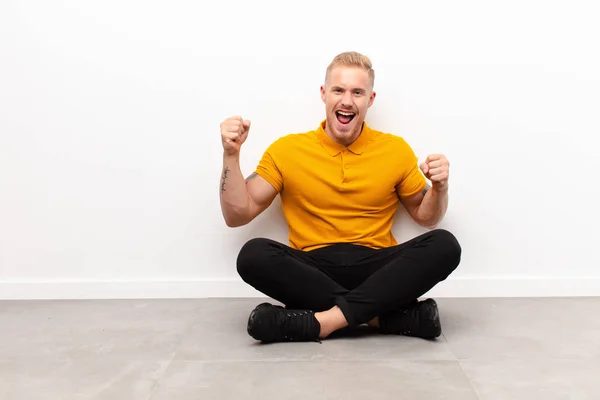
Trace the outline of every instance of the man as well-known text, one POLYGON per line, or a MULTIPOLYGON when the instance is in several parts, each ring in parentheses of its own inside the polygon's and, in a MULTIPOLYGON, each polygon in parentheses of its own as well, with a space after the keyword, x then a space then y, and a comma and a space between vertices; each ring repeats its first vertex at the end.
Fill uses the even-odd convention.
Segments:
POLYGON ((242 247, 237 260, 237 270, 244 281, 266 295, 282 303, 285 307, 265 303, 259 304, 249 315, 247 331, 255 339, 266 343, 285 341, 318 341, 341 329, 352 329, 365 323, 385 334, 396 334, 432 339, 442 334, 436 302, 432 299, 421 301, 417 299, 451 274, 460 262, 461 248, 455 237, 446 230, 435 229, 447 210, 449 163, 443 155, 429 155, 419 168, 417 158, 403 138, 372 129, 364 121, 368 110, 375 100, 374 73, 369 58, 357 52, 346 52, 335 57, 327 69, 321 93, 327 117, 316 129, 309 132, 283 136, 269 146, 252 175, 244 179, 240 170, 240 149, 248 136, 251 121, 232 116, 221 123, 221 132, 224 151, 220 193, 222 212, 227 225, 233 227, 248 224, 271 204, 277 194, 281 196, 282 206, 289 228, 289 245, 264 238, 253 238, 242 247), (390 231, 400 201, 414 220, 430 231, 399 245, 390 231))

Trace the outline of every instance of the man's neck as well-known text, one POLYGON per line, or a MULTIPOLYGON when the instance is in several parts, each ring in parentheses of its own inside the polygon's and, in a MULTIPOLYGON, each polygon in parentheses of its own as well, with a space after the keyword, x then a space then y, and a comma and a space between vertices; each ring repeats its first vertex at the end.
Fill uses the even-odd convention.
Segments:
POLYGON ((358 128, 358 132, 354 132, 352 137, 347 143, 338 141, 331 133, 329 129, 329 125, 325 121, 325 132, 329 138, 330 138, 337 143, 338 143, 347 147, 351 145, 353 143, 359 138, 362 133, 363 128, 365 124, 361 124, 358 128))

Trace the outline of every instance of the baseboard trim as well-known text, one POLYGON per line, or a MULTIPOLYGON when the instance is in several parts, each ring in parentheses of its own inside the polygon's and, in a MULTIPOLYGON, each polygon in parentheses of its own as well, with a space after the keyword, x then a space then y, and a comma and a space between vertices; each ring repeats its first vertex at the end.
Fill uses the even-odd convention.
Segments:
MULTIPOLYGON (((155 298, 159 299, 178 298, 207 298, 222 297, 226 298, 243 297, 265 297, 262 293, 249 286, 239 279, 229 278, 178 280, 137 280, 93 281, 71 280, 41 281, 0 281, 0 300, 117 299, 155 298)), ((438 285, 424 296, 453 298, 460 297, 581 297, 600 296, 600 277, 554 277, 548 278, 526 277, 453 277, 438 285)))

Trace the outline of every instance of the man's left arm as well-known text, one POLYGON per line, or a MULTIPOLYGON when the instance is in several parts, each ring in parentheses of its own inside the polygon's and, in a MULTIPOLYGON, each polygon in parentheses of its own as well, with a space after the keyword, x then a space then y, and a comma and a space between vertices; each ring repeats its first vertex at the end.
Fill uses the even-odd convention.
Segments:
POLYGON ((421 226, 431 229, 435 228, 442 220, 446 212, 448 205, 448 191, 449 163, 445 156, 440 154, 428 155, 426 160, 419 167, 427 179, 431 180, 431 185, 428 183, 422 191, 413 195, 405 197, 400 197, 401 202, 414 220, 421 226))

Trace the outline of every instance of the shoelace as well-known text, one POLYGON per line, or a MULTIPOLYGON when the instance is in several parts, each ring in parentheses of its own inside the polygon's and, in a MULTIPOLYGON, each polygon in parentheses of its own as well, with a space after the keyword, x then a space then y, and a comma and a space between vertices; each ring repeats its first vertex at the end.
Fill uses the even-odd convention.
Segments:
MULTIPOLYGON (((284 340, 289 341, 305 340, 309 338, 311 327, 314 322, 310 319, 314 318, 312 311, 286 311, 283 321, 281 325, 281 332, 284 340)), ((322 343, 317 334, 314 340, 317 342, 322 343)))
POLYGON ((418 307, 413 307, 407 308, 397 311, 398 314, 388 316, 392 319, 389 322, 389 326, 386 327, 386 330, 394 331, 394 332, 399 334, 406 335, 418 330, 419 324, 419 314, 418 307))

